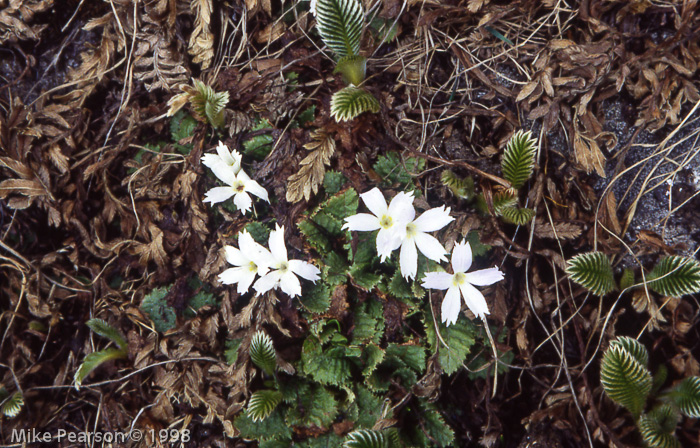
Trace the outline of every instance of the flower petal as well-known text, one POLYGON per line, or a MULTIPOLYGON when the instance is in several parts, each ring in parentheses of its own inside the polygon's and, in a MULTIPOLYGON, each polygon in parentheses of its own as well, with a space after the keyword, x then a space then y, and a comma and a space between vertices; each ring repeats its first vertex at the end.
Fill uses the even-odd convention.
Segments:
POLYGON ((455 244, 453 249, 451 262, 453 269, 454 273, 461 272, 466 272, 470 267, 472 263, 472 252, 469 243, 464 240, 460 243, 455 244))
POLYGON ((442 322, 448 326, 456 322, 461 308, 459 288, 455 287, 450 287, 446 293, 441 306, 441 310, 442 322))
POLYGON ((254 284, 253 287, 258 294, 263 294, 268 291, 274 288, 278 283, 280 279, 281 275, 278 270, 273 270, 257 280, 254 284))
POLYGON ((320 278, 320 271, 317 267, 310 263, 300 260, 288 260, 289 270, 307 280, 313 281, 314 282, 320 278))
POLYGON ((301 294, 301 285, 299 280, 293 272, 288 272, 282 275, 279 282, 280 288, 284 292, 291 297, 295 297, 301 294))
MULTIPOLYGON (((232 246, 224 246, 225 256, 227 262, 235 266, 242 266, 248 264, 250 260, 243 255, 242 251, 232 246)), ((239 244, 240 242, 240 236, 239 238, 239 244)))
POLYGON ((447 259, 445 255, 446 251, 440 242, 434 237, 428 234, 420 232, 417 232, 414 237, 415 243, 423 255, 434 261, 446 261, 447 259))
POLYGON ((268 193, 265 188, 260 185, 257 181, 250 179, 245 183, 245 191, 246 191, 264 200, 269 203, 268 193))
POLYGON ((222 283, 227 285, 232 284, 237 284, 237 293, 242 294, 247 293, 257 273, 245 267, 238 267, 236 268, 230 268, 218 275, 219 279, 222 283))
POLYGON ((227 165, 219 159, 217 162, 210 167, 211 170, 217 178, 227 185, 233 186, 236 179, 236 173, 233 168, 227 165))
POLYGON ((415 216, 415 210, 413 206, 413 202, 414 198, 412 193, 399 192, 392 200, 388 208, 387 214, 394 220, 394 225, 404 225, 412 221, 415 216))
POLYGON ((285 245, 284 238, 284 226, 280 227, 279 225, 276 225, 276 229, 270 233, 268 243, 269 249, 274 259, 275 263, 279 263, 288 260, 287 250, 285 245))
POLYGON ((210 202, 213 204, 225 201, 235 194, 235 191, 230 187, 215 187, 205 193, 205 197, 202 202, 210 202))
POLYGON ((417 272, 417 252, 414 240, 404 240, 400 252, 400 268, 402 276, 406 279, 414 279, 417 272))
POLYGON ((504 279, 504 274, 498 268, 494 267, 494 268, 485 269, 472 272, 465 274, 465 281, 473 285, 480 286, 487 286, 495 283, 504 279))
POLYGON ((211 169, 215 164, 221 163, 221 158, 218 156, 214 154, 204 154, 201 159, 202 164, 211 169))
POLYGON ((484 320, 487 313, 489 315, 488 306, 482 293, 469 283, 465 282, 460 285, 460 288, 465 302, 472 313, 484 320))
POLYGON ((379 189, 375 187, 371 190, 360 195, 360 196, 367 207, 373 214, 379 217, 387 212, 387 205, 385 199, 383 195, 379 189))
POLYGON ((243 212, 244 214, 250 210, 252 205, 252 200, 250 196, 245 191, 243 192, 235 193, 233 201, 237 208, 243 212))
POLYGON ((238 151, 234 150, 230 150, 223 142, 219 141, 219 143, 216 149, 219 157, 222 162, 226 165, 230 167, 235 175, 239 170, 240 172, 242 156, 238 151))
POLYGON ((381 229, 378 233, 376 241, 377 252, 382 262, 388 257, 390 256, 392 252, 400 247, 401 243, 401 239, 397 232, 395 231, 385 229, 381 229))
POLYGON ((426 232, 433 232, 441 229, 454 220, 454 218, 450 216, 450 208, 445 209, 445 206, 433 208, 425 212, 414 221, 415 226, 419 231, 426 232))
POLYGON ((444 290, 449 288, 453 286, 453 275, 445 272, 428 272, 423 279, 422 287, 432 289, 444 290))
POLYGON ((365 213, 361 213, 345 218, 345 223, 342 228, 347 229, 351 231, 371 231, 375 230, 380 229, 379 220, 376 216, 369 214, 365 213))

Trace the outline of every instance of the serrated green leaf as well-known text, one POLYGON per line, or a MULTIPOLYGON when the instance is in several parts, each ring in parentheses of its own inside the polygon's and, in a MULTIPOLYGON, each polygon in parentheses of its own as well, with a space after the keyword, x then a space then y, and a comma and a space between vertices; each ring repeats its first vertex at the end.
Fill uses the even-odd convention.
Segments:
POLYGON ((680 297, 687 294, 694 294, 700 291, 700 263, 696 260, 689 257, 673 256, 667 256, 660 260, 647 278, 649 282, 649 287, 656 292, 665 296, 680 297))
POLYGON ((605 392, 612 400, 626 408, 636 417, 640 415, 644 407, 648 395, 652 387, 652 377, 644 361, 649 359, 645 348, 635 340, 624 336, 611 343, 603 358, 600 377, 605 392))
POLYGON ((292 405, 286 413, 286 421, 288 425, 293 426, 305 427, 309 426, 328 427, 333 423, 339 412, 338 403, 331 392, 323 386, 315 385, 308 387, 296 388, 293 394, 292 405))
POLYGON ((493 201, 494 211, 497 216, 501 216, 504 209, 516 207, 518 203, 518 201, 515 190, 509 189, 507 190, 501 190, 494 193, 493 197, 493 201))
POLYGON ((202 290, 191 297, 188 302, 188 307, 184 313, 185 317, 191 318, 194 317, 199 309, 205 306, 209 306, 218 307, 219 303, 215 296, 211 293, 204 290, 202 290))
POLYGON ((501 216, 505 222, 517 225, 523 225, 529 223, 535 216, 535 211, 531 209, 526 208, 514 207, 502 207, 500 211, 501 216))
POLYGON ((343 448, 389 448, 389 441, 383 432, 379 431, 363 429, 364 430, 357 430, 352 432, 347 435, 343 444, 343 448))
POLYGON ((331 97, 331 110, 330 108, 331 117, 338 121, 345 121, 350 120, 365 112, 377 113, 380 109, 380 103, 372 94, 361 88, 352 86, 348 86, 337 92, 331 97))
MULTIPOLYGON (((253 158, 258 161, 262 160, 271 152, 274 139, 271 134, 260 134, 248 139, 243 142, 244 154, 253 158)), ((261 131, 265 129, 271 129, 275 127, 266 119, 256 118, 250 132, 261 131)))
POLYGON ((633 270, 629 268, 625 268, 620 279, 619 284, 619 289, 622 291, 634 285, 635 281, 635 275, 633 270))
POLYGON ((492 246, 482 243, 479 237, 479 233, 476 231, 470 231, 466 237, 467 242, 469 242, 472 251, 472 255, 474 258, 484 256, 491 250, 492 246))
POLYGON ((263 245, 267 245, 269 237, 270 231, 268 227, 258 221, 254 221, 247 224, 245 228, 256 242, 263 245))
POLYGON ((686 378, 674 388, 674 390, 671 396, 682 413, 689 417, 700 418, 700 377, 696 376, 692 376, 686 378))
POLYGON ((353 309, 354 313, 355 324, 352 337, 355 344, 367 341, 372 341, 377 345, 382 338, 384 331, 384 320, 382 303, 377 300, 369 300, 364 303, 359 304, 353 309))
POLYGON ((342 442, 342 438, 331 431, 330 433, 324 434, 318 437, 314 438, 309 438, 304 441, 297 443, 295 443, 294 447, 305 448, 327 448, 336 447, 340 446, 342 442))
POLYGON ((475 190, 474 180, 472 176, 468 176, 464 178, 457 176, 452 170, 443 170, 441 177, 441 181, 444 186, 448 187, 453 194, 458 198, 470 201, 474 198, 475 190))
POLYGON ((282 398, 282 394, 278 391, 274 390, 260 390, 252 394, 247 407, 246 413, 254 422, 263 421, 271 414, 280 402, 282 398))
POLYGON ((385 356, 385 351, 378 346, 373 343, 370 343, 365 346, 362 356, 364 367, 362 374, 366 377, 372 374, 376 369, 379 364, 384 360, 385 356))
POLYGON ((312 105, 306 109, 298 114, 296 119, 298 126, 302 127, 309 123, 313 122, 315 118, 316 109, 316 105, 312 105))
POLYGON ((2 414, 9 418, 14 418, 20 413, 24 403, 23 395, 18 391, 8 398, 5 398, 2 404, 2 414))
POLYGON ((425 347, 418 345, 400 344, 390 343, 387 347, 385 353, 385 363, 393 357, 399 359, 408 367, 421 374, 425 371, 426 363, 426 358, 425 347))
POLYGON ((316 4, 316 18, 318 31, 325 44, 340 58, 359 54, 364 17, 364 12, 361 3, 357 0, 319 0, 316 4))
POLYGON ((110 325, 104 320, 95 318, 90 320, 86 322, 86 325, 94 332, 101 336, 109 339, 116 344, 119 348, 124 349, 128 346, 127 342, 125 338, 118 329, 110 325))
POLYGON ((175 311, 167 302, 165 298, 170 288, 160 287, 154 289, 144 297, 140 307, 148 316, 153 321, 155 330, 159 332, 165 332, 175 327, 177 317, 175 311))
POLYGON ((249 351, 251 361, 268 375, 273 375, 276 369, 277 362, 276 361, 277 357, 272 340, 264 331, 257 331, 253 336, 250 344, 249 351))
POLYGON ((327 195, 334 195, 338 193, 343 187, 347 180, 343 174, 336 171, 327 171, 324 176, 323 186, 325 191, 327 195))
POLYGON ((346 357, 346 351, 344 346, 334 346, 324 350, 316 337, 310 336, 305 341, 303 345, 301 359, 304 372, 320 383, 325 384, 339 385, 345 383, 350 377, 350 372, 351 364, 346 357))
POLYGON ((680 444, 673 434, 680 419, 680 415, 670 405, 660 405, 647 414, 641 415, 637 424, 645 444, 645 446, 652 448, 680 448, 680 444))
POLYGON ((190 115, 183 110, 179 110, 172 118, 170 124, 171 137, 174 143, 178 143, 182 140, 193 136, 198 122, 190 115))
POLYGON ((91 353, 87 355, 79 367, 74 376, 75 387, 79 388, 86 377, 95 369, 100 365, 110 360, 123 359, 127 358, 127 353, 124 349, 114 348, 108 348, 103 350, 91 353))
POLYGON ((198 80, 194 80, 194 86, 196 90, 195 94, 191 96, 189 100, 195 112, 200 119, 208 121, 214 128, 221 128, 224 123, 224 109, 229 100, 229 96, 228 92, 216 92, 209 86, 198 80))
POLYGON ((426 335, 431 348, 432 353, 438 352, 438 360, 445 374, 450 375, 461 368, 475 341, 475 337, 476 333, 475 324, 465 319, 458 319, 456 323, 447 327, 437 319, 439 332, 448 347, 445 347, 437 336, 433 319, 428 310, 425 315, 426 335))
POLYGON ((242 342, 242 339, 231 339, 225 341, 225 349, 224 354, 226 361, 228 365, 234 365, 238 358, 238 351, 240 346, 242 342))
POLYGON ((310 312, 318 314, 327 311, 331 303, 331 289, 324 282, 317 282, 317 283, 306 288, 300 298, 301 304, 310 312))
POLYGON ((384 180, 387 185, 400 184, 404 187, 409 187, 413 186, 413 179, 425 169, 425 160, 410 157, 403 160, 399 154, 395 152, 390 152, 379 156, 373 167, 377 174, 384 180))
POLYGON ((529 130, 525 132, 521 130, 513 135, 506 146, 503 157, 502 163, 502 167, 504 178, 510 182, 513 188, 518 189, 523 186, 532 173, 535 161, 535 157, 537 149, 537 141, 529 130))
POLYGON ((594 294, 602 296, 612 291, 615 287, 615 282, 613 276, 613 272, 610 260, 607 255, 601 252, 591 252, 578 255, 568 261, 568 265, 566 271, 572 281, 583 286, 589 290, 594 294))
POLYGON ((423 423, 422 427, 428 434, 438 447, 445 447, 451 445, 454 441, 454 431, 445 422, 443 418, 437 410, 425 409, 421 414, 424 423, 423 423))
POLYGON ((258 422, 253 421, 252 418, 245 413, 241 414, 234 422, 234 426, 240 431, 240 438, 252 439, 261 441, 272 440, 283 440, 287 439, 291 440, 292 432, 292 428, 285 423, 281 409, 277 407, 265 420, 258 422))

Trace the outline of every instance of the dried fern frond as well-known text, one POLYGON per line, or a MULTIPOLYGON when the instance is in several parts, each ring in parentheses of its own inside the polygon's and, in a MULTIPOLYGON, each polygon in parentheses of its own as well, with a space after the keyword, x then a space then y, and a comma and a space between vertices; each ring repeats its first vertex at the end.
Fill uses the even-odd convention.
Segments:
POLYGON ((272 340, 264 331, 257 331, 252 338, 249 350, 250 357, 253 363, 267 374, 269 375, 273 375, 277 366, 276 353, 272 340))
POLYGON ((513 135, 507 144, 504 153, 502 161, 502 169, 504 178, 510 182, 513 188, 518 189, 523 186, 532 173, 534 166, 537 147, 537 142, 530 131, 524 131, 520 130, 513 135))
POLYGON ((331 116, 337 121, 344 121, 352 119, 364 112, 369 112, 376 113, 380 110, 380 105, 377 99, 370 93, 360 88, 349 86, 337 92, 332 96, 331 103, 331 116))
POLYGON ((603 358, 601 369, 601 383, 607 395, 618 404, 626 408, 636 417, 640 415, 644 407, 648 395, 652 387, 652 376, 647 368, 648 354, 645 347, 635 340, 627 337, 621 337, 611 343, 603 358))
POLYGON ((246 413, 254 422, 261 421, 268 417, 275 409, 282 399, 282 395, 279 391, 273 390, 263 390, 253 393, 249 401, 246 413))
POLYGON ((212 0, 193 0, 190 4, 191 10, 195 17, 194 28, 190 37, 189 44, 188 53, 193 56, 192 62, 201 64, 202 69, 208 69, 214 57, 214 37, 211 31, 212 0))
POLYGON ((615 283, 611 263, 607 255, 601 252, 589 252, 591 253, 582 254, 575 257, 568 261, 568 266, 566 270, 572 281, 583 286, 589 290, 594 294, 601 296, 607 294, 615 288, 615 283))
POLYGON ((312 193, 317 194, 320 185, 324 182, 325 166, 330 165, 330 162, 335 152, 335 141, 331 135, 321 128, 314 131, 311 134, 312 141, 304 145, 305 148, 313 151, 301 161, 301 166, 298 172, 288 177, 286 196, 287 201, 294 203, 299 201, 303 198, 310 201, 312 193))
POLYGON ((650 288, 655 291, 666 296, 679 297, 688 294, 692 294, 700 292, 700 263, 696 260, 689 257, 673 256, 668 256, 659 261, 648 277, 650 288))
POLYGON ((340 58, 359 54, 361 37, 364 18, 364 13, 360 0, 318 0, 316 4, 316 18, 318 31, 325 44, 340 58))

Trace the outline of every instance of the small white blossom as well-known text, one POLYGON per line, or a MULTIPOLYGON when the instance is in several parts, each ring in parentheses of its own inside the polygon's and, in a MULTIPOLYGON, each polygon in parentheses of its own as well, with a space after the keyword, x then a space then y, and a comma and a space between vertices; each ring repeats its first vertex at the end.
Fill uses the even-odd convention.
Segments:
POLYGON ((428 258, 434 261, 446 261, 445 250, 441 243, 433 236, 426 233, 440 230, 455 219, 450 216, 450 209, 443 206, 428 210, 419 217, 406 224, 406 231, 401 233, 404 235, 401 242, 400 260, 400 266, 402 277, 411 279, 415 278, 417 271, 417 249, 428 258))
POLYGON ((290 296, 295 297, 301 294, 301 285, 297 275, 302 277, 315 283, 320 277, 320 270, 312 264, 301 260, 288 260, 288 256, 286 246, 284 242, 284 226, 277 225, 275 230, 270 233, 268 245, 271 255, 270 265, 271 270, 265 275, 258 279, 253 286, 257 293, 262 294, 274 288, 278 287, 284 292, 290 296))
POLYGON ((497 267, 466 273, 472 263, 472 251, 468 242, 463 241, 456 244, 453 250, 451 262, 454 273, 438 272, 427 273, 421 285, 425 288, 447 290, 441 307, 442 321, 449 325, 455 323, 458 317, 461 306, 460 301, 460 294, 464 299, 465 303, 474 314, 484 320, 489 312, 484 295, 473 286, 487 286, 504 279, 503 273, 497 267))
POLYGON ((263 276, 269 272, 269 265, 272 260, 271 253, 266 248, 254 241, 252 237, 248 232, 244 230, 239 235, 238 239, 239 249, 229 245, 224 247, 226 260, 235 267, 227 269, 219 275, 219 280, 224 284, 237 284, 237 290, 239 294, 244 294, 248 291, 256 276, 263 276))
POLYGON ((217 154, 204 154, 201 159, 203 164, 209 168, 214 173, 216 177, 225 182, 225 179, 229 173, 238 174, 241 168, 242 155, 234 149, 229 151, 228 147, 220 141, 216 149, 217 154))
POLYGON ((268 193, 260 184, 253 180, 241 169, 236 175, 231 171, 221 171, 221 180, 229 185, 224 187, 216 187, 205 193, 205 198, 202 202, 209 202, 213 204, 225 201, 233 196, 235 206, 245 214, 252 207, 252 199, 248 193, 250 193, 268 202, 268 193))
POLYGON ((376 241, 377 252, 382 262, 395 250, 400 247, 406 233, 406 224, 413 220, 415 213, 412 203, 414 199, 411 193, 400 192, 393 198, 388 206, 382 193, 377 187, 360 195, 363 201, 372 214, 361 213, 345 218, 343 229, 348 229, 352 231, 370 231, 379 230, 376 241))

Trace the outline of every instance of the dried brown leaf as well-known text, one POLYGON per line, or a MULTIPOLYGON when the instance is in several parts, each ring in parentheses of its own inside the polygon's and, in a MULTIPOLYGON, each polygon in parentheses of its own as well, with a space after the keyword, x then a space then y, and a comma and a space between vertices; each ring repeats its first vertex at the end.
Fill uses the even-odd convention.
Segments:
POLYGON ((190 37, 189 44, 188 53, 193 56, 193 62, 201 64, 202 69, 209 68, 214 57, 214 37, 211 31, 212 0, 193 0, 190 6, 195 18, 194 28, 190 37))
POLYGON ((294 203, 299 201, 304 197, 307 201, 311 198, 312 192, 316 194, 325 174, 325 166, 330 164, 330 161, 335 152, 335 141, 331 135, 326 133, 322 128, 312 132, 312 142, 308 143, 303 147, 313 151, 300 162, 301 166, 298 172, 289 177, 286 195, 287 201, 294 203))

